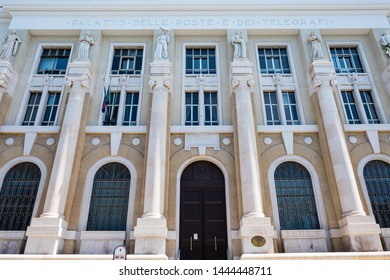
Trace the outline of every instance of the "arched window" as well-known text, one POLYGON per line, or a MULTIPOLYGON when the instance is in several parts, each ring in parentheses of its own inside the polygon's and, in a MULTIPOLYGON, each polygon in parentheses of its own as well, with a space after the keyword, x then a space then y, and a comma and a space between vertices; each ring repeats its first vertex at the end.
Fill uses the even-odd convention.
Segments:
POLYGON ((380 160, 374 160, 367 163, 363 170, 363 174, 372 209, 374 215, 377 222, 381 228, 390 228, 390 164, 380 160))
POLYGON ((38 166, 33 163, 27 162, 18 164, 9 170, 4 178, 2 186, 0 190, 0 230, 18 231, 22 231, 26 230, 30 223, 41 178, 41 172, 38 166))
POLYGON ((131 177, 128 169, 123 164, 117 163, 108 163, 100 168, 95 174, 89 210, 87 226, 87 231, 125 231, 126 229, 129 195, 131 177))
POLYGON ((278 209, 281 230, 295 230, 316 229, 320 229, 316 205, 311 178, 309 172, 301 164, 294 162, 284 162, 277 167, 274 175, 278 209))

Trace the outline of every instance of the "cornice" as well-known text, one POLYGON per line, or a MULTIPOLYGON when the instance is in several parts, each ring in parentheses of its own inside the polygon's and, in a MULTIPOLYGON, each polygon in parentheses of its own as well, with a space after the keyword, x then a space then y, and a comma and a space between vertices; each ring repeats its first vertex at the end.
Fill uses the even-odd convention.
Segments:
POLYGON ((288 12, 293 13, 297 11, 304 12, 336 12, 355 13, 364 11, 366 13, 378 13, 390 15, 390 2, 387 0, 375 0, 371 1, 363 0, 354 0, 351 6, 351 1, 345 0, 330 0, 326 1, 320 0, 262 0, 264 1, 252 0, 231 1, 227 0, 215 0, 211 1, 207 0, 183 0, 179 1, 175 0, 137 0, 133 1, 87 0, 14 0, 2 0, 5 11, 12 15, 17 14, 30 14, 50 12, 61 13, 84 13, 82 14, 121 12, 137 12, 154 13, 159 12, 164 13, 187 12, 233 12, 237 13, 258 12, 288 12))

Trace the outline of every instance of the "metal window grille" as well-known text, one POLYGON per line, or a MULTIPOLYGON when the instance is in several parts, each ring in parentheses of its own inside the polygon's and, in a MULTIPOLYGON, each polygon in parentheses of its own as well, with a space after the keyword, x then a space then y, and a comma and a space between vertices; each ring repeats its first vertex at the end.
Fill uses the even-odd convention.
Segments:
POLYGON ((299 119, 298 115, 296 102, 294 92, 283 92, 283 97, 284 107, 286 119, 286 124, 289 125, 299 125, 299 119))
POLYGON ((22 123, 23 126, 33 126, 35 122, 36 116, 38 111, 41 98, 42 94, 39 92, 31 92, 30 95, 24 119, 22 123))
POLYGON ((37 74, 62 75, 65 75, 69 59, 71 49, 44 49, 42 53, 40 63, 38 67, 37 74))
POLYGON ((41 177, 41 172, 38 166, 32 163, 24 162, 26 163, 20 163, 9 170, 4 179, 0 192, 0 230, 5 230, 14 231, 19 230, 23 231, 26 230, 30 223, 33 211, 41 177))
POLYGON ((346 117, 349 124, 359 124, 361 123, 356 106, 355 99, 354 99, 352 91, 341 91, 341 95, 344 106, 346 117))
POLYGON ((217 92, 204 92, 205 112, 205 125, 213 126, 214 125, 218 125, 218 109, 217 92))
POLYGON ((125 107, 124 112, 124 116, 123 125, 128 126, 135 126, 137 122, 138 103, 139 101, 139 93, 131 92, 127 92, 126 95, 125 107))
POLYGON ((260 65, 260 74, 275 74, 277 73, 282 74, 291 74, 289 63, 288 61, 287 48, 259 48, 258 53, 260 65))
POLYGON ((61 94, 62 93, 56 92, 49 92, 48 97, 48 98, 42 123, 43 126, 53 126, 55 123, 56 118, 58 110, 59 102, 61 94))
POLYGON ((372 98, 371 93, 370 91, 360 91, 360 96, 362 100, 365 112, 369 123, 372 124, 379 124, 380 122, 378 115, 376 111, 374 102, 372 98))
POLYGON ((267 125, 280 125, 281 123, 279 115, 277 100, 275 92, 265 92, 263 93, 265 106, 266 115, 267 125))
POLYGON ((358 51, 356 47, 340 47, 338 48, 330 48, 332 59, 336 72, 337 73, 364 73, 364 70, 361 62, 359 56, 358 51))
POLYGON ((295 162, 286 162, 279 165, 275 171, 274 175, 280 224, 281 230, 293 230, 316 229, 320 229, 312 182, 309 172, 300 164, 295 162))
POLYGON ((199 125, 199 96, 198 92, 186 92, 185 95, 185 110, 186 116, 185 125, 188 126, 195 126, 199 125))
POLYGON ((216 53, 215 48, 186 48, 186 74, 216 74, 216 53))
POLYGON ((374 160, 367 163, 363 170, 363 174, 373 213, 377 222, 381 228, 390 228, 390 164, 380 160, 374 160))
POLYGON ((109 163, 100 168, 95 175, 94 180, 90 204, 87 226, 87 231, 125 231, 127 219, 130 184, 131 177, 129 170, 123 165, 119 163, 109 163))
POLYGON ((142 70, 143 52, 143 48, 134 48, 132 49, 115 49, 114 54, 111 72, 111 74, 116 75, 120 75, 124 74, 131 75, 140 75, 142 70))

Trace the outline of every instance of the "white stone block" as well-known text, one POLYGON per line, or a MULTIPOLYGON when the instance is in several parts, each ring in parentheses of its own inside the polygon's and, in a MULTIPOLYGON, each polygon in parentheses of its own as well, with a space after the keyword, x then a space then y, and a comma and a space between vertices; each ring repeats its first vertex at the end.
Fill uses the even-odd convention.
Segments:
POLYGON ((80 238, 81 241, 80 246, 80 254, 113 254, 115 247, 125 244, 126 236, 126 231, 82 231, 80 238))
POLYGON ((285 253, 296 253, 319 252, 328 252, 326 230, 282 230, 281 233, 282 242, 284 249, 285 253))

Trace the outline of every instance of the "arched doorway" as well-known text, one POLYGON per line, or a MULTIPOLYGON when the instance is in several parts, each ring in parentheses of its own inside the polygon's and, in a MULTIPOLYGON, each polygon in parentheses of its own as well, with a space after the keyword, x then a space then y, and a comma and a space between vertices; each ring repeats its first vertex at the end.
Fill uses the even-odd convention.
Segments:
POLYGON ((227 230, 226 211, 225 180, 222 171, 213 163, 206 161, 198 161, 186 167, 182 174, 180 184, 180 259, 184 260, 192 259, 196 260, 219 259, 227 259, 227 230))

